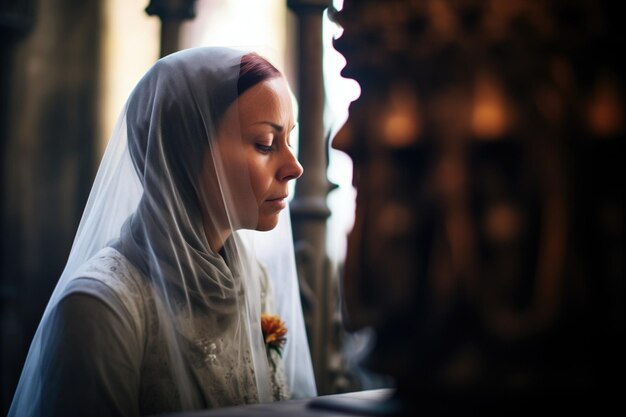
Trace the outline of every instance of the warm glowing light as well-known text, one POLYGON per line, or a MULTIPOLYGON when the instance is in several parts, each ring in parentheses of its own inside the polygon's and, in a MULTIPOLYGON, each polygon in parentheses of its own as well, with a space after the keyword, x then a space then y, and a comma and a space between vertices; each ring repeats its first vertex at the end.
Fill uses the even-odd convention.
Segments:
POLYGON ((500 137, 504 134, 508 127, 507 105, 500 89, 490 78, 483 76, 477 81, 474 105, 471 122, 473 132, 476 137, 484 139, 496 139, 500 137))
POLYGON ((495 204, 488 209, 484 221, 484 228, 486 236, 493 241, 501 244, 513 242, 519 238, 522 220, 518 209, 511 202, 501 202, 495 204))
POLYGON ((587 118, 589 126, 596 136, 608 136, 615 135, 623 129, 624 122, 623 117, 624 111, 624 107, 617 93, 618 87, 606 79, 600 81, 595 88, 590 101, 587 112, 587 118))
POLYGON ((416 99, 409 88, 403 88, 400 86, 393 91, 390 96, 389 102, 384 105, 388 109, 383 113, 381 127, 380 137, 388 146, 395 147, 404 147, 409 145, 417 140, 421 130, 419 119, 418 104, 416 99))

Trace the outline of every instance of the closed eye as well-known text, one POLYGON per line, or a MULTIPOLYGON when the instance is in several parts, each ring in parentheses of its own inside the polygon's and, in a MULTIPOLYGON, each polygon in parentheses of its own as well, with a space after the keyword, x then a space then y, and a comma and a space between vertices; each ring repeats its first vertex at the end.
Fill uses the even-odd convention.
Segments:
POLYGON ((273 148, 274 147, 256 143, 258 144, 255 145, 258 151, 265 154, 269 153, 273 151, 273 148))

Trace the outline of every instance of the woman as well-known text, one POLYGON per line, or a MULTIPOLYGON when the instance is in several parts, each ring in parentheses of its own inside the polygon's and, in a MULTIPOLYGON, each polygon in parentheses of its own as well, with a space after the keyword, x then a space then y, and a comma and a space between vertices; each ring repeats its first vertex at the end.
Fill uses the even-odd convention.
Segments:
POLYGON ((288 85, 278 70, 258 55, 224 48, 194 48, 170 55, 158 61, 139 82, 127 102, 103 158, 67 264, 48 305, 34 339, 9 414, 13 416, 49 415, 76 416, 145 415, 311 396, 316 394, 300 303, 286 203, 289 182, 303 173, 291 149, 289 137, 295 122, 288 85), (267 328, 261 329, 262 315, 267 328))

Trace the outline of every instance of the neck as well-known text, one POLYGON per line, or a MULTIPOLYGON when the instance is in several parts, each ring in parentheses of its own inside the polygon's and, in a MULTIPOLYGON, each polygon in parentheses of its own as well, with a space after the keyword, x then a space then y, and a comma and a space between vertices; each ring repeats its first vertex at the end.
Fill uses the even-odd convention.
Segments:
POLYGON ((230 229, 226 229, 217 232, 213 231, 209 231, 205 226, 205 234, 208 243, 210 247, 215 253, 219 253, 223 247, 226 240, 230 237, 231 233, 230 229))

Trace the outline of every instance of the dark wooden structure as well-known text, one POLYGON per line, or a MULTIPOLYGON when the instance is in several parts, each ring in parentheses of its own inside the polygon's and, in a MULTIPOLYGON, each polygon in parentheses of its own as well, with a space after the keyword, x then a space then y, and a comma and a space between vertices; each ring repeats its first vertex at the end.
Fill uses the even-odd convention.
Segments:
POLYGON ((396 378, 398 396, 408 410, 454 416, 460 412, 539 413, 603 409, 617 400, 625 370, 624 184, 625 86, 626 68, 617 57, 625 48, 619 15, 609 1, 401 1, 346 0, 336 19, 346 32, 334 44, 348 61, 342 75, 360 82, 362 96, 351 105, 349 121, 332 143, 353 157, 358 194, 355 226, 349 240, 344 283, 348 327, 374 326, 379 337, 367 364, 370 369, 396 378))

